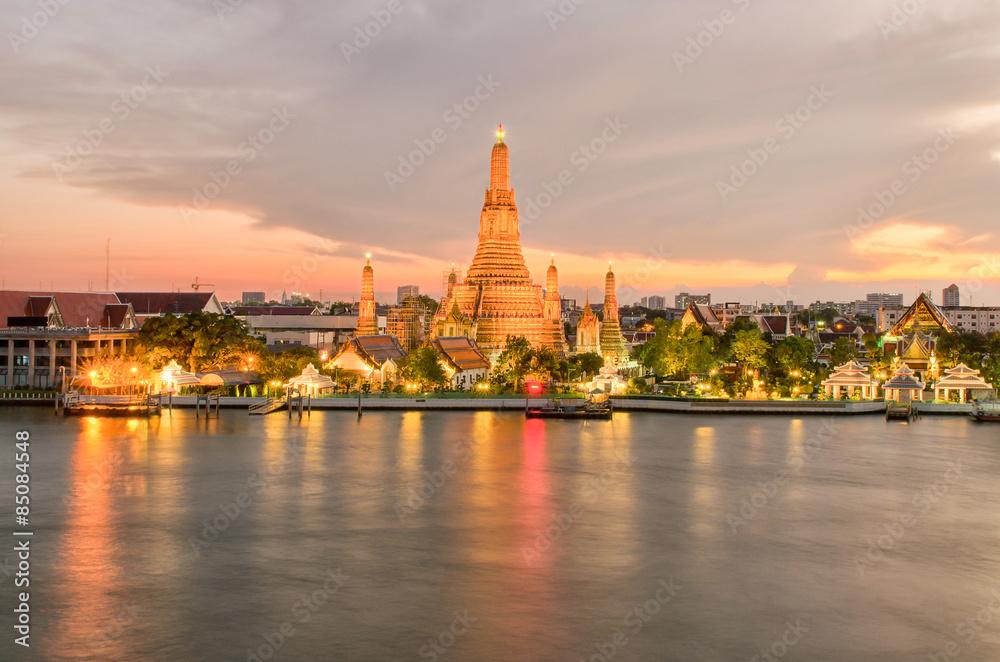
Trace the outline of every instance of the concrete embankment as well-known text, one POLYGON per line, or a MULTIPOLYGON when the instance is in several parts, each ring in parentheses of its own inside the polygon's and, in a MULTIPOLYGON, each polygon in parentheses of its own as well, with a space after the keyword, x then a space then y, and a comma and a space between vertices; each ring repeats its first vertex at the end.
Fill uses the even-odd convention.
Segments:
MULTIPOLYGON (((832 415, 880 414, 885 412, 885 403, 881 401, 838 401, 784 400, 780 401, 676 398, 648 396, 613 396, 614 407, 616 411, 655 412, 692 414, 748 414, 805 415, 809 414, 832 415)), ((366 397, 361 400, 362 411, 395 410, 492 410, 523 411, 526 406, 534 407, 543 406, 552 401, 548 398, 524 398, 508 397, 486 398, 390 398, 366 397)), ((967 415, 971 409, 971 404, 924 402, 915 405, 921 415, 967 415)), ((315 410, 356 410, 358 406, 357 398, 317 398, 312 400, 311 407, 315 410)), ((0 397, 0 406, 54 406, 54 399, 35 397, 0 397)), ((262 401, 256 398, 220 397, 219 408, 227 409, 248 410, 250 405, 262 401)), ((173 396, 172 407, 182 409, 195 408, 196 396, 173 396)))

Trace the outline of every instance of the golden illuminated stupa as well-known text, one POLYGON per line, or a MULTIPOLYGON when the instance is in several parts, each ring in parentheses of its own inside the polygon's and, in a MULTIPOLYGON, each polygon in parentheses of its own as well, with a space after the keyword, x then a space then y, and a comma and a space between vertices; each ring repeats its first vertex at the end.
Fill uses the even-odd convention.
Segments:
POLYGON ((609 269, 606 275, 606 283, 603 316, 600 326, 600 350, 606 360, 610 359, 614 363, 624 363, 628 361, 629 353, 622 335, 619 318, 619 311, 616 293, 616 279, 609 262, 609 269))
POLYGON ((355 336, 367 336, 378 335, 377 322, 375 312, 376 307, 375 302, 373 282, 373 270, 370 264, 370 256, 368 254, 366 263, 362 273, 362 288, 358 311, 358 320, 355 336))
POLYGON ((558 273, 553 261, 547 273, 547 291, 544 296, 541 286, 533 284, 526 266, 520 244, 518 213, 510 183, 509 155, 501 127, 492 150, 490 184, 486 192, 480 222, 477 251, 465 278, 460 283, 454 273, 449 277, 446 293, 434 321, 435 336, 455 334, 473 337, 479 346, 490 358, 495 359, 503 349, 507 336, 523 336, 534 345, 541 345, 551 348, 561 357, 566 356, 567 349, 561 321, 561 308, 558 290, 558 273))

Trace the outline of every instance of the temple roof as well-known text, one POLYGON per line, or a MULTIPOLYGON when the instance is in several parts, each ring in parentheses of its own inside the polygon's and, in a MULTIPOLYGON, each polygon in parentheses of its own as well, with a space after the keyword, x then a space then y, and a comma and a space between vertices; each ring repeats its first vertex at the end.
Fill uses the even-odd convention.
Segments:
POLYGON ((984 381, 980 375, 980 371, 971 368, 962 363, 957 366, 945 371, 946 375, 935 384, 935 388, 954 388, 991 389, 992 385, 984 381))
POLYGON ((885 335, 893 337, 901 337, 910 333, 915 329, 924 333, 939 333, 943 331, 952 332, 953 328, 940 310, 925 294, 921 293, 910 307, 903 314, 896 323, 885 335))
POLYGON ((453 370, 460 371, 489 368, 490 363, 473 339, 463 336, 455 337, 438 337, 430 342, 439 355, 453 370))

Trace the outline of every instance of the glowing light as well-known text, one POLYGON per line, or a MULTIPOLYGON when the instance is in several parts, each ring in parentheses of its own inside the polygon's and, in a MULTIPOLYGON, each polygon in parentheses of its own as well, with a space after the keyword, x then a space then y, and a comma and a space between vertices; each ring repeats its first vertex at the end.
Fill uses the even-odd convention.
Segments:
POLYGON ((497 137, 499 141, 502 141, 504 137, 504 132, 502 126, 502 124, 500 124, 497 133, 497 137))

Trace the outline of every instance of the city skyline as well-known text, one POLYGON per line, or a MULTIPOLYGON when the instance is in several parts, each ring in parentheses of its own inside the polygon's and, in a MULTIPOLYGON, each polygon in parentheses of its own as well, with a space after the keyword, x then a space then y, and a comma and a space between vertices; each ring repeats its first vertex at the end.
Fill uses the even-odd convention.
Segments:
POLYGON ((468 265, 480 196, 488 184, 478 164, 500 121, 506 126, 527 267, 538 278, 555 252, 564 297, 596 296, 608 261, 615 263, 621 301, 710 290, 718 301, 855 300, 877 290, 914 294, 958 283, 965 304, 999 304, 1000 244, 992 229, 1000 164, 1000 113, 990 72, 1000 57, 994 42, 1000 9, 970 1, 898 14, 893 1, 795 9, 744 0, 705 7, 637 2, 627 10, 586 3, 565 14, 557 3, 463 12, 458 6, 334 7, 308 2, 268 9, 226 4, 196 8, 178 2, 153 8, 118 5, 115 25, 103 26, 90 6, 63 6, 39 28, 25 8, 0 9, 9 37, 1 52, 0 194, 5 200, 0 239, 0 275, 7 289, 103 290, 106 238, 111 237, 111 290, 189 290, 196 276, 230 300, 244 290, 323 292, 327 299, 356 298, 365 253, 378 268, 376 296, 390 302, 396 285, 415 284, 435 298, 450 264, 468 265), (451 50, 469 42, 478 44, 456 62, 451 50), (503 43, 517 33, 521 47, 512 52, 503 43), (178 47, 179 32, 198 46, 178 47))

